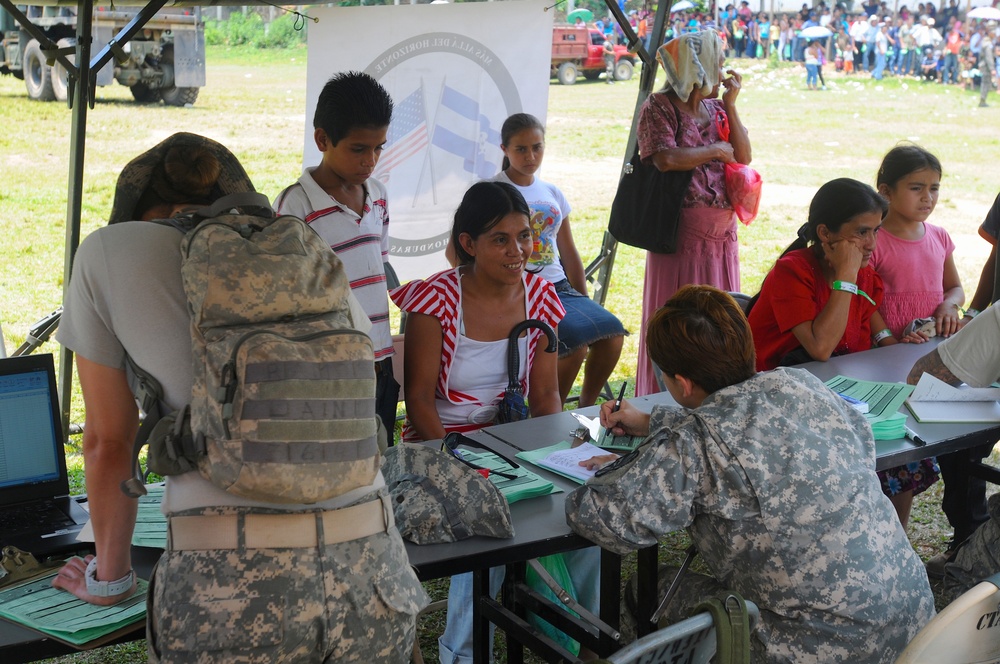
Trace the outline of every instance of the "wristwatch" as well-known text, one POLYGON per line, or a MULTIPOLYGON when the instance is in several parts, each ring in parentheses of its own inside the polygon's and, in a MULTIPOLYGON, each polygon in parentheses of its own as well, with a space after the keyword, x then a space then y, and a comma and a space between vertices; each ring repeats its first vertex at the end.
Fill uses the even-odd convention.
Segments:
POLYGON ((134 570, 130 569, 128 573, 123 577, 114 581, 98 581, 96 577, 97 569, 97 558, 96 556, 88 563, 85 573, 85 577, 87 592, 91 595, 98 597, 113 597, 127 593, 132 588, 134 581, 134 570))

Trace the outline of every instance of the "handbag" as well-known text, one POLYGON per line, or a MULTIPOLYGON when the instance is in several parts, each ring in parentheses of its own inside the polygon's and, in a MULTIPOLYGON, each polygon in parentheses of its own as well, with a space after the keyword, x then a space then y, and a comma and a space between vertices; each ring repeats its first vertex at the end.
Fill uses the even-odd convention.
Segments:
POLYGON ((529 413, 519 378, 520 361, 518 347, 518 338, 526 329, 535 328, 542 330, 546 334, 548 341, 548 345, 544 350, 549 353, 556 352, 558 345, 555 333, 549 325, 542 321, 535 319, 527 319, 514 326, 508 337, 508 351, 507 355, 508 369, 508 385, 499 403, 496 423, 501 424, 520 421, 528 418, 529 413))
MULTIPOLYGON (((653 165, 641 163, 637 145, 620 181, 610 212, 608 230, 618 242, 657 253, 670 254, 676 252, 677 232, 682 204, 693 174, 693 170, 662 172, 653 165)), ((671 103, 677 119, 677 128, 675 134, 675 145, 679 139, 681 125, 680 114, 676 107, 671 103)))
MULTIPOLYGON (((725 164, 725 180, 727 197, 739 219, 746 225, 756 218, 759 208, 762 186, 762 177, 756 170, 747 165, 733 162, 725 164)), ((725 141, 729 141, 730 131, 728 117, 724 111, 719 111, 716 117, 716 122, 720 138, 725 141)))

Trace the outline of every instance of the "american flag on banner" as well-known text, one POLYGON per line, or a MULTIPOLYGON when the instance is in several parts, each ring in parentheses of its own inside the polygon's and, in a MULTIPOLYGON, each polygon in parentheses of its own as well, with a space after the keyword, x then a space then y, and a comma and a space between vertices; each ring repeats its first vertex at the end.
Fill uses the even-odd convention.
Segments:
POLYGON ((376 173, 376 177, 383 181, 387 180, 392 169, 426 147, 429 141, 424 106, 423 89, 422 85, 395 107, 386 143, 386 148, 379 161, 376 173))

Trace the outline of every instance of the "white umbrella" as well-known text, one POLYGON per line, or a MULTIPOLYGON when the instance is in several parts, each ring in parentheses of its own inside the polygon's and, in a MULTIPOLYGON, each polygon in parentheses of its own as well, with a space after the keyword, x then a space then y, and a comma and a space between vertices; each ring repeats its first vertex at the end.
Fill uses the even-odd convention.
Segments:
POLYGON ((973 19, 996 20, 1000 20, 1000 9, 990 6, 986 6, 973 9, 967 13, 967 17, 973 19))
POLYGON ((672 5, 670 11, 673 12, 691 9, 694 8, 694 4, 689 0, 680 0, 672 5))
POLYGON ((828 37, 833 34, 831 30, 821 26, 811 26, 800 31, 799 37, 807 39, 820 39, 828 37))

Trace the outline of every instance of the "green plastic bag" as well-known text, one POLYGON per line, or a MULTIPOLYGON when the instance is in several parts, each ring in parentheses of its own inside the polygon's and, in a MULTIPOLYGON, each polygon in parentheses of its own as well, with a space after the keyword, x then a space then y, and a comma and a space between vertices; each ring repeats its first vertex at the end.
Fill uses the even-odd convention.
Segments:
MULTIPOLYGON (((537 558, 544 569, 571 595, 573 599, 577 600, 576 592, 563 555, 558 554, 537 558)), ((580 646, 578 642, 540 618, 529 612, 528 620, 531 624, 548 637, 575 656, 579 655, 580 646)), ((562 604, 560 600, 538 575, 531 566, 527 566, 526 575, 526 582, 533 589, 548 599, 558 604, 562 604)))

